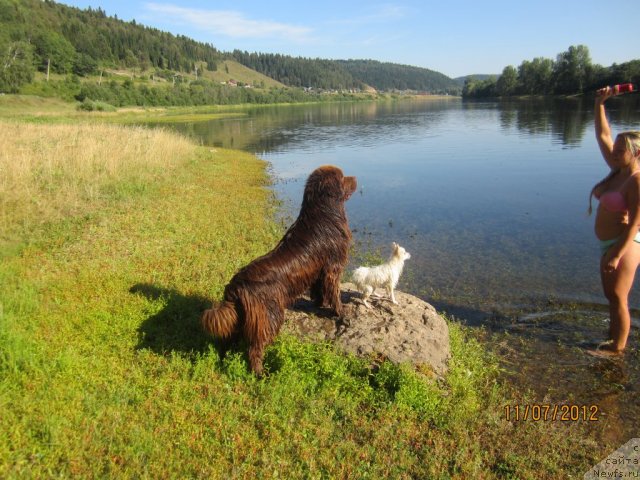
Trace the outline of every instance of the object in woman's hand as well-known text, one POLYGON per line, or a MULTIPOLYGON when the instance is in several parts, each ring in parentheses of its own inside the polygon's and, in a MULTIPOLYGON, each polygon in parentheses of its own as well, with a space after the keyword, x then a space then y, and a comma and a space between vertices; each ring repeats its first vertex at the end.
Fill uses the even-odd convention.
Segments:
POLYGON ((633 84, 631 83, 627 83, 623 84, 615 85, 611 88, 613 88, 614 94, 620 94, 630 92, 636 90, 633 84))

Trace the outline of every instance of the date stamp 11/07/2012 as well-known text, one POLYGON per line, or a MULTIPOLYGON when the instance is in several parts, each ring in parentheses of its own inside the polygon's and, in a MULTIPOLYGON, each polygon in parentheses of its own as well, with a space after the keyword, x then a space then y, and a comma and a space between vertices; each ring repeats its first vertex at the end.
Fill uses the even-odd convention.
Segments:
POLYGON ((544 404, 525 404, 521 405, 505 405, 504 409, 505 419, 512 422, 526 421, 543 422, 553 422, 557 421, 564 422, 589 422, 598 421, 599 408, 598 405, 580 405, 564 404, 560 405, 544 404))

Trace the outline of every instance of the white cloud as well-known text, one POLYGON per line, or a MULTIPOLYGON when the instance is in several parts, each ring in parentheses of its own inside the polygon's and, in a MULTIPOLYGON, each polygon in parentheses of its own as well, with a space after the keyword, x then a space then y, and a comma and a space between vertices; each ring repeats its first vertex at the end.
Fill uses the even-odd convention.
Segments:
POLYGON ((183 24, 187 24, 193 27, 218 35, 223 35, 234 38, 275 38, 296 41, 303 41, 308 39, 313 30, 307 27, 292 25, 270 21, 258 20, 253 20, 245 17, 243 13, 237 11, 219 10, 206 10, 186 8, 170 4, 147 3, 146 8, 152 13, 170 16, 172 21, 183 24))
POLYGON ((387 4, 374 7, 371 7, 368 13, 357 17, 336 20, 332 23, 352 26, 365 25, 388 22, 392 20, 398 20, 404 18, 408 15, 408 9, 402 6, 390 4, 387 4))

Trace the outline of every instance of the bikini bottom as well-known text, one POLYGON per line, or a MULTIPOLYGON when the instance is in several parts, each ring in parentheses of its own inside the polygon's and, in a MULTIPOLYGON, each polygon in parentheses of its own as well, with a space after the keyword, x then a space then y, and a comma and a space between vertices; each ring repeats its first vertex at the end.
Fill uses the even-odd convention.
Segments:
MULTIPOLYGON (((600 240, 600 246, 602 255, 604 256, 609 249, 610 248, 620 240, 620 236, 615 238, 607 240, 600 240)), ((634 238, 635 243, 640 243, 640 230, 634 238)))

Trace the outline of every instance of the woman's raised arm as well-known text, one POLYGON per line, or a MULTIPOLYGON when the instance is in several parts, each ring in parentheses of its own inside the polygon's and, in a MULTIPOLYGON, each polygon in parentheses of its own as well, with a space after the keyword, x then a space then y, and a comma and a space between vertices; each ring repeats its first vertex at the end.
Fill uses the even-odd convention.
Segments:
POLYGON ((605 101, 612 96, 615 95, 614 90, 610 87, 605 87, 596 91, 596 97, 594 110, 595 118, 595 132, 597 141, 602 154, 609 167, 613 169, 612 160, 613 144, 614 144, 604 105, 605 101))

